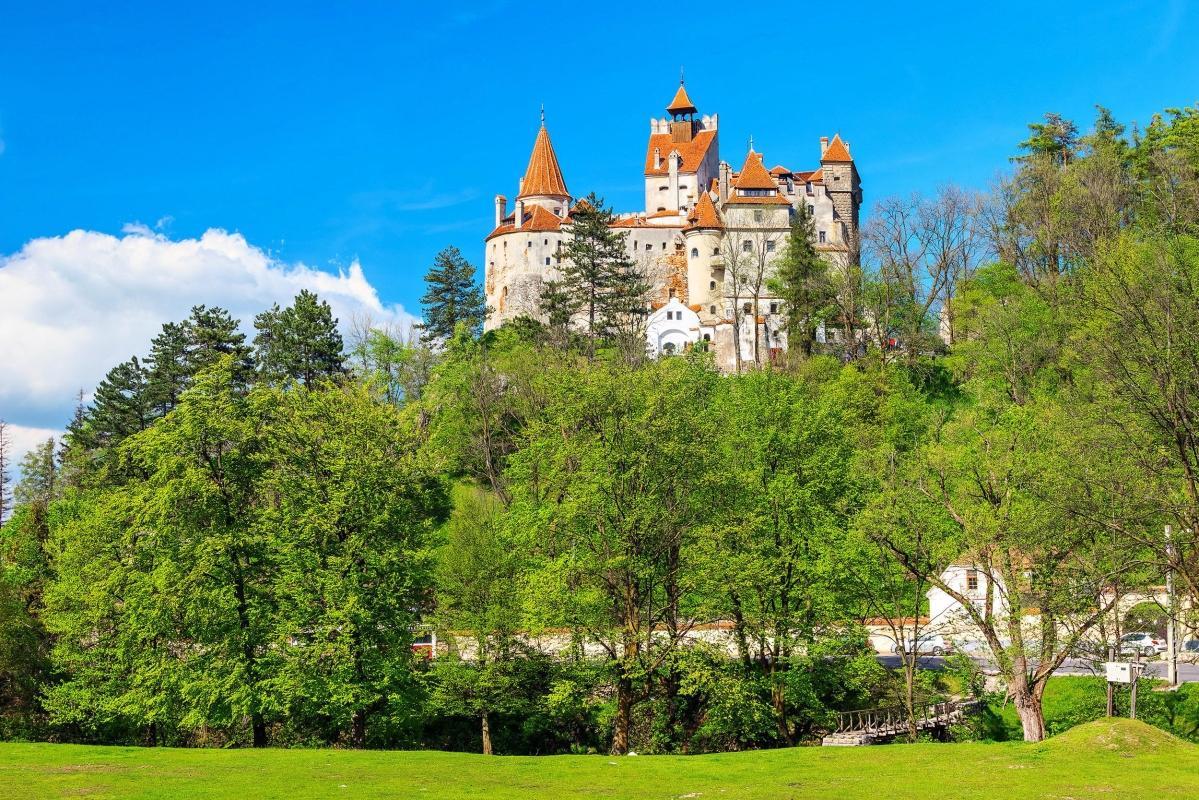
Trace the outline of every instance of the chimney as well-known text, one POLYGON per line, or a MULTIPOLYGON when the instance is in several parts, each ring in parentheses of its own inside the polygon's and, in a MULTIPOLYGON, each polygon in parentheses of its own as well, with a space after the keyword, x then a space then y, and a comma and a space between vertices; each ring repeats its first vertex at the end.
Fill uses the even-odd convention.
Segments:
POLYGON ((825 136, 820 137, 821 155, 822 159, 828 147, 829 141, 829 137, 825 136))
POLYGON ((497 228, 502 224, 506 214, 506 198, 502 195, 496 195, 495 200, 495 227, 497 228))
POLYGON ((660 148, 655 147, 653 151, 654 161, 654 169, 656 170, 661 168, 661 159, 660 148))
POLYGON ((514 223, 516 228, 522 227, 524 222, 524 201, 520 199, 517 199, 515 205, 515 214, 514 223))

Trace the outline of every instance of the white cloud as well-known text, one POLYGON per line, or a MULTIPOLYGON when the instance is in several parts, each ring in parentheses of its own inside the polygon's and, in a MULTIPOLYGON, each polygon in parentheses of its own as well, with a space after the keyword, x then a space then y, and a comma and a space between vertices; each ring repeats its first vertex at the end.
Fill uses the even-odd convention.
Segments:
POLYGON ((122 237, 78 229, 64 236, 31 240, 13 255, 0 255, 0 417, 29 430, 66 423, 80 388, 90 392, 111 367, 133 355, 145 355, 150 341, 164 322, 183 319, 196 304, 224 306, 249 329, 255 314, 277 302, 286 305, 302 288, 314 291, 329 303, 345 328, 356 318, 368 316, 376 323, 405 327, 417 320, 399 305, 384 305, 356 261, 335 275, 299 263, 285 264, 236 234, 211 228, 197 239, 173 240, 144 224, 126 225, 122 237))
POLYGON ((8 471, 10 478, 14 481, 19 479, 19 465, 26 453, 53 437, 57 440, 64 431, 56 429, 24 426, 6 422, 5 432, 9 447, 8 455, 10 467, 8 471))

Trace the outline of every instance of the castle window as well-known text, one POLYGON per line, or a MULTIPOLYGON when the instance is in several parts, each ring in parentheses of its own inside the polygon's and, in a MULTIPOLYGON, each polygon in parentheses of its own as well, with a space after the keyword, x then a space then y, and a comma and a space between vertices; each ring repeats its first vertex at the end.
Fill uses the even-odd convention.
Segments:
POLYGON ((694 258, 698 258, 699 254, 698 248, 692 248, 691 253, 691 257, 694 258))
POLYGON ((778 303, 776 302, 770 304, 770 314, 778 314, 778 303))
POLYGON ((794 194, 794 184, 792 180, 788 178, 787 183, 787 194, 794 194))
POLYGON ((742 243, 742 250, 747 253, 752 252, 752 242, 747 240, 742 243))
POLYGON ((709 286, 710 290, 715 290, 717 285, 715 280, 711 280, 709 286))
POLYGON ((705 333, 703 336, 703 341, 708 342, 712 341, 711 340, 710 335, 705 333))
POLYGON ((709 313, 715 315, 716 311, 716 307, 715 305, 711 305, 709 309, 709 313))
POLYGON ((668 294, 668 298, 672 299, 676 297, 676 291, 674 288, 670 288, 668 294))
POLYGON ((818 234, 818 239, 820 243, 826 243, 826 233, 824 230, 820 230, 818 234))
POLYGON ((545 257, 545 265, 549 266, 551 262, 551 258, 549 256, 545 257))
POLYGON ((834 181, 838 181, 840 180, 840 176, 838 175, 834 175, 833 178, 834 181))
POLYGON ((662 249, 665 250, 667 249, 667 244, 668 243, 664 242, 662 244, 662 249))
POLYGON ((663 212, 666 210, 665 207, 658 207, 657 210, 659 212, 663 212))
POLYGON ((977 591, 979 587, 978 572, 972 569, 967 571, 966 578, 966 587, 968 591, 977 591))
MULTIPOLYGON (((669 190, 669 186, 667 185, 663 185, 659 187, 659 191, 667 191, 669 190)), ((663 209, 658 209, 661 210, 663 209)))
POLYGON ((561 216, 562 211, 561 207, 555 207, 554 210, 554 214, 557 216, 561 216))
POLYGON ((760 210, 755 210, 753 213, 753 218, 755 222, 761 222, 763 219, 763 212, 760 210))
POLYGON ((719 256, 720 252, 718 247, 714 247, 713 250, 712 255, 715 256, 719 256))
POLYGON ((652 243, 646 243, 645 248, 646 251, 651 251, 652 249, 652 243))
POLYGON ((749 301, 743 304, 743 313, 748 314, 752 312, 752 305, 749 301))
POLYGON ((546 239, 544 239, 543 242, 544 245, 548 245, 548 238, 546 239))
POLYGON ((534 245, 533 244, 532 240, 528 240, 527 243, 527 247, 530 248, 534 245))
POLYGON ((774 240, 770 240, 766 242, 766 248, 768 252, 774 252, 776 244, 774 240))
POLYGON ((809 215, 814 215, 814 205, 810 204, 807 206, 809 215))
POLYGON ((809 195, 813 193, 813 185, 811 181, 807 181, 805 187, 806 191, 809 195))

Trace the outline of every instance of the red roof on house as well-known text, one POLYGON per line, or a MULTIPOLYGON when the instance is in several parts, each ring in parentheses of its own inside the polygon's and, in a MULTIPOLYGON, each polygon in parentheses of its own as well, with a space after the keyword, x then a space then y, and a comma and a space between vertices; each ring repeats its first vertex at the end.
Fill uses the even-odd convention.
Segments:
POLYGON ((502 234, 521 232, 547 232, 560 230, 562 220, 550 211, 539 205, 531 204, 525 211, 521 226, 517 226, 515 222, 515 214, 510 215, 485 238, 489 239, 502 234))

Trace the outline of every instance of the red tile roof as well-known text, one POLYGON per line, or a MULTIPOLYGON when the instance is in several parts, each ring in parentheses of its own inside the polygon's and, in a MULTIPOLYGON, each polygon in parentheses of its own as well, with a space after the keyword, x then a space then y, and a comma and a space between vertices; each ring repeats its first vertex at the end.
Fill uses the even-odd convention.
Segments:
POLYGON ((734 185, 738 189, 777 189, 777 184, 764 167, 762 163, 762 158, 760 154, 750 151, 734 185))
POLYGON ((647 150, 645 176, 669 174, 668 156, 672 150, 677 150, 682 158, 679 168, 680 173, 693 174, 697 172, 715 138, 716 131, 712 130, 698 131, 690 142, 673 142, 671 133, 651 134, 647 150), (654 150, 656 146, 659 150, 662 165, 656 169, 654 165, 654 150))
POLYGON ((698 111, 688 96, 681 80, 679 87, 673 99, 666 109, 669 114, 693 114, 698 111))
POLYGON ((774 194, 763 196, 746 196, 735 194, 731 194, 726 201, 726 204, 761 204, 788 205, 791 203, 786 198, 776 191, 774 194))
POLYGON ((777 175, 781 176, 784 175, 792 174, 790 170, 786 168, 781 165, 777 165, 769 171, 771 175, 777 175))
POLYGON ((688 224, 684 230, 701 229, 717 229, 724 228, 719 213, 708 192, 701 192, 698 202, 688 217, 688 224))
POLYGON ((544 123, 538 132, 533 149, 517 199, 530 196, 569 196, 558 161, 544 123))
POLYGON ((828 146, 821 158, 821 162, 852 162, 853 160, 845 143, 840 138, 839 134, 835 134, 833 139, 828 146))
POLYGON ((532 232, 547 232, 560 230, 562 220, 550 211, 539 205, 531 204, 526 211, 521 225, 517 227, 515 223, 515 214, 510 215, 484 239, 488 240, 498 235, 519 232, 525 233, 532 232))

